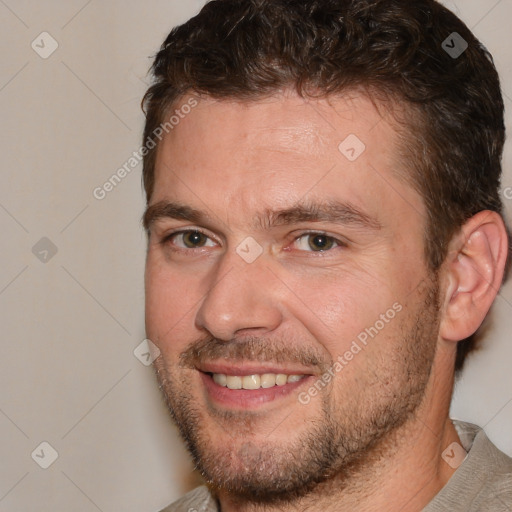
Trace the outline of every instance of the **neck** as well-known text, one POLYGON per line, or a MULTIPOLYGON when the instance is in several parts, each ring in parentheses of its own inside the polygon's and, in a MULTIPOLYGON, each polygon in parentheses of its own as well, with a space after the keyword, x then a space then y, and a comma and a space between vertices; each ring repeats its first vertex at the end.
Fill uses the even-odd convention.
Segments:
POLYGON ((358 466, 333 479, 319 485, 308 495, 292 502, 282 502, 275 504, 262 504, 240 500, 236 497, 222 491, 216 493, 223 512, 286 512, 300 510, 331 512, 394 512, 401 509, 410 512, 420 512, 446 484, 455 471, 442 458, 443 451, 453 442, 461 443, 455 428, 448 416, 453 386, 453 376, 447 383, 444 365, 450 366, 451 359, 447 353, 438 353, 437 357, 446 359, 434 367, 423 402, 404 425, 392 432, 359 462, 358 466))

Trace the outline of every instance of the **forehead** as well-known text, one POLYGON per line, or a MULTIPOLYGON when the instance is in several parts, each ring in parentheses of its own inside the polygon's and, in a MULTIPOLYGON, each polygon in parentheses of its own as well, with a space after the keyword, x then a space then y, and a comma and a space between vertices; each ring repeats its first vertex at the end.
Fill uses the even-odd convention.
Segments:
POLYGON ((422 201, 411 187, 399 179, 398 145, 400 141, 392 117, 386 108, 377 109, 369 98, 356 92, 345 95, 320 99, 305 99, 293 94, 284 94, 263 100, 241 102, 204 98, 169 131, 160 144, 155 165, 155 184, 151 204, 163 200, 177 200, 198 208, 211 208, 233 222, 263 208, 285 207, 304 199, 341 199, 362 207, 373 215, 391 215, 391 210, 414 210, 422 216, 422 201))
MULTIPOLYGON (((340 96, 333 96, 322 99, 308 99, 289 92, 256 101, 217 100, 210 98, 198 99, 196 107, 179 120, 173 115, 176 123, 160 145, 160 156, 168 146, 178 146, 180 150, 175 157, 186 154, 189 162, 200 161, 205 151, 216 156, 229 158, 233 152, 244 152, 248 158, 258 155, 262 152, 278 150, 289 158, 295 158, 300 161, 303 156, 313 157, 340 156, 335 152, 345 135, 352 134, 374 145, 386 146, 397 138, 392 119, 385 107, 378 110, 368 97, 354 91, 340 96), (203 151, 189 152, 191 141, 197 144, 196 148, 203 151), (382 122, 382 129, 373 129, 382 122)), ((177 111, 181 110, 180 105, 186 105, 188 99, 184 98, 177 105, 177 111)))

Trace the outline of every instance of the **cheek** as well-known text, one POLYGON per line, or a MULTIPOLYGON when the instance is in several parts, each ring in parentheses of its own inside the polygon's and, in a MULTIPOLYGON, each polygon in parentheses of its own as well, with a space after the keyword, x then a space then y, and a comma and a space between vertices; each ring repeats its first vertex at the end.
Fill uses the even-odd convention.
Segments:
POLYGON ((171 271, 166 267, 155 262, 148 256, 145 278, 145 311, 146 333, 149 339, 158 346, 162 353, 181 351, 187 340, 190 340, 190 332, 187 337, 186 331, 190 331, 190 323, 193 317, 194 303, 198 301, 194 293, 194 282, 181 273, 171 271))
POLYGON ((387 288, 378 286, 379 279, 369 273, 354 272, 338 269, 334 269, 328 272, 317 273, 313 276, 307 275, 294 276, 289 274, 283 279, 294 293, 288 295, 287 311, 293 322, 299 321, 313 337, 327 349, 333 359, 342 354, 348 349, 353 339, 367 327, 371 326, 379 319, 379 315, 391 307, 393 303, 392 296, 387 288))
POLYGON ((353 319, 350 315, 350 311, 354 309, 357 301, 354 300, 353 293, 343 293, 341 287, 337 285, 337 281, 333 280, 319 286, 318 283, 311 283, 307 281, 302 281, 297 284, 296 288, 301 290, 299 295, 300 301, 297 305, 293 315, 303 319, 308 328, 313 334, 318 331, 324 332, 323 338, 325 338, 327 332, 327 339, 337 335, 342 334, 353 319))

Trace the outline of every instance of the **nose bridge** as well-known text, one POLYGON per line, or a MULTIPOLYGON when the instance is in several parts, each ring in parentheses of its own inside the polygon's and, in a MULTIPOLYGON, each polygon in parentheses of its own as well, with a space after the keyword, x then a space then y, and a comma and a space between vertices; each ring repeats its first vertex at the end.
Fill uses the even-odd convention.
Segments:
POLYGON ((205 294, 196 316, 196 326, 201 329, 206 329, 213 336, 219 339, 229 340, 235 337, 238 331, 244 330, 257 329, 261 331, 272 331, 281 323, 281 312, 275 291, 274 276, 267 267, 268 263, 262 255, 255 260, 248 264, 234 249, 224 255, 205 294))

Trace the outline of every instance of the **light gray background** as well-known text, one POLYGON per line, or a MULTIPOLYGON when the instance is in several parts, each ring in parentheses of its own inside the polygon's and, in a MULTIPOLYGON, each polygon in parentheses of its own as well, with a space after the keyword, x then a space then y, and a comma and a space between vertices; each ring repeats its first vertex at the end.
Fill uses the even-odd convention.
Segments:
MULTIPOLYGON (((101 185, 139 149, 144 118, 138 105, 148 83, 146 73, 153 55, 171 28, 197 12, 203 2, 170 0, 127 1, 73 0, 65 1, 0 0, 0 36, 2 63, 0 71, 1 147, 0 227, 1 231, 0 303, 3 342, 0 361, 0 511, 156 512, 191 486, 192 469, 160 398, 151 368, 143 365, 132 353, 144 338, 143 281, 145 238, 139 223, 144 205, 140 182, 140 164, 102 200, 94 199, 93 190, 101 185), (40 52, 50 49, 50 39, 38 37, 45 30, 58 42, 58 49, 45 60, 30 46, 34 39, 40 52), (58 452, 58 459, 46 470, 37 465, 50 460, 50 449, 38 446, 45 440, 58 452), (44 253, 48 246, 45 236, 57 247, 57 254, 44 253)), ((512 455, 512 386, 510 329, 512 314, 512 286, 507 284, 495 303, 495 324, 484 349, 470 360, 455 394, 451 416, 484 426, 490 438, 503 450, 512 455)), ((461 0, 446 2, 474 31, 494 55, 502 79, 510 130, 512 106, 512 51, 509 22, 512 17, 512 0, 461 0)), ((512 186, 510 142, 506 150, 504 188, 512 186)))

